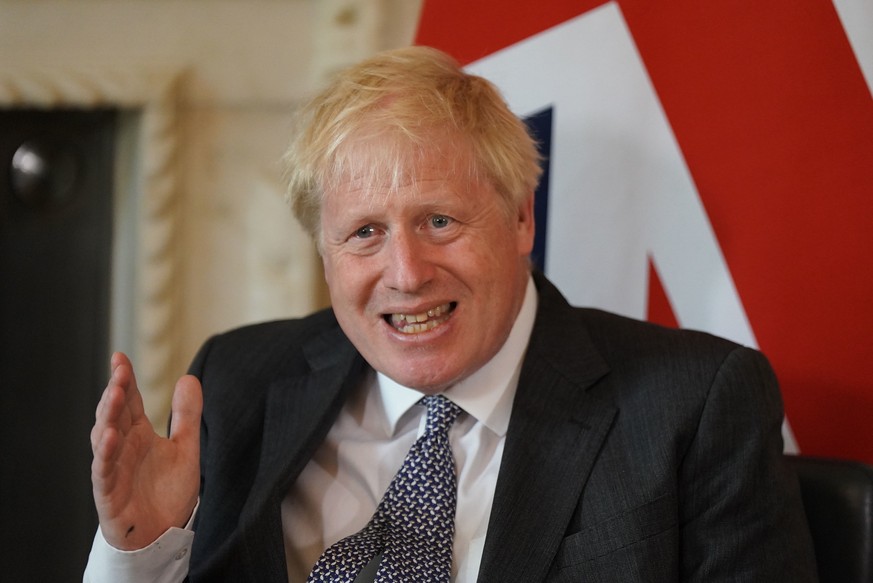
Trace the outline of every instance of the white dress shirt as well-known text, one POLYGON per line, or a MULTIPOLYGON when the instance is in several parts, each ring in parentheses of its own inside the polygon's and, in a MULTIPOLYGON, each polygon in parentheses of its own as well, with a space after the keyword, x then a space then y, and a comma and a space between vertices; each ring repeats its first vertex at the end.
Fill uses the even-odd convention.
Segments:
MULTIPOLYGON (((325 548, 366 525, 413 442, 424 431, 424 407, 416 404, 423 396, 417 391, 399 385, 384 375, 372 372, 346 402, 328 436, 294 484, 281 507, 289 581, 303 582, 325 548)), ((456 583, 474 583, 477 577, 502 453, 521 366, 535 318, 537 298, 533 281, 529 278, 522 307, 504 346, 484 367, 443 393, 464 410, 449 432, 456 466, 458 491, 453 552, 452 580, 456 583)), ((120 551, 107 544, 98 529, 84 577, 85 583, 153 581, 163 583, 181 582, 186 574, 194 533, 188 529, 171 528, 147 548, 129 552, 120 551)))

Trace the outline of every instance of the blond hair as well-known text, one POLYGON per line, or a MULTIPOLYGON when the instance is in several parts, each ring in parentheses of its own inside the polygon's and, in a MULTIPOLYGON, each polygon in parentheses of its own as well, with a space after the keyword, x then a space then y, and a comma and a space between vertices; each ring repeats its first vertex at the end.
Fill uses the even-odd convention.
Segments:
POLYGON ((354 179, 364 185, 387 185, 394 188, 411 179, 417 162, 437 149, 457 163, 456 172, 467 172, 470 179, 487 179, 503 199, 508 213, 512 213, 521 202, 535 190, 541 172, 539 152, 524 123, 511 113, 497 89, 485 79, 465 73, 451 56, 435 49, 417 46, 384 52, 343 71, 299 113, 296 136, 285 157, 289 199, 296 217, 314 240, 319 241, 320 214, 324 192, 344 180, 354 179))

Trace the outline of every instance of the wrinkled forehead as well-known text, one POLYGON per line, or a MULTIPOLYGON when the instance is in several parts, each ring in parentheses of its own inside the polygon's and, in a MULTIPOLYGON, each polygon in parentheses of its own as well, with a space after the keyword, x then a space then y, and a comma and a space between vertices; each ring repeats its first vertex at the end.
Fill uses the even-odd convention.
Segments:
POLYGON ((416 186, 423 176, 433 176, 435 168, 449 177, 461 180, 475 181, 481 178, 479 168, 468 139, 456 132, 430 130, 419 136, 389 129, 376 132, 363 132, 346 140, 334 153, 324 186, 325 194, 338 188, 366 191, 390 192, 416 186))

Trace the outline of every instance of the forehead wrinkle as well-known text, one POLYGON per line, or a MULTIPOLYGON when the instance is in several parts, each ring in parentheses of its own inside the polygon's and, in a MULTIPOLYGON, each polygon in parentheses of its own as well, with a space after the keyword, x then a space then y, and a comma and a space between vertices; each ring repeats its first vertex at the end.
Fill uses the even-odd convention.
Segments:
POLYGON ((379 130, 373 128, 369 130, 361 129, 353 136, 348 136, 347 140, 332 153, 327 187, 346 182, 357 182, 363 187, 395 190, 415 184, 431 167, 456 177, 467 177, 474 181, 479 177, 478 166, 467 138, 445 129, 433 129, 418 138, 393 132, 391 128, 379 130))
POLYGON ((373 212, 390 204, 393 198, 402 193, 406 196, 410 196, 413 200, 419 199, 421 193, 419 180, 397 181, 388 182, 381 180, 375 180, 373 176, 351 178, 336 184, 332 190, 336 192, 342 192, 354 196, 355 200, 360 201, 365 205, 368 212, 373 212))

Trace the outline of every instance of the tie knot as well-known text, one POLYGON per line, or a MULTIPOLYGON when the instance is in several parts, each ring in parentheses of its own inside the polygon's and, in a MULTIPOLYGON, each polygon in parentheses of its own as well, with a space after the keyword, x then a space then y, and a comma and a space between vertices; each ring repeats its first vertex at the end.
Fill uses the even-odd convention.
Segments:
POLYGON ((442 395, 427 395, 420 402, 427 407, 425 434, 430 434, 435 433, 447 436, 451 426, 461 412, 461 408, 457 405, 442 395))

